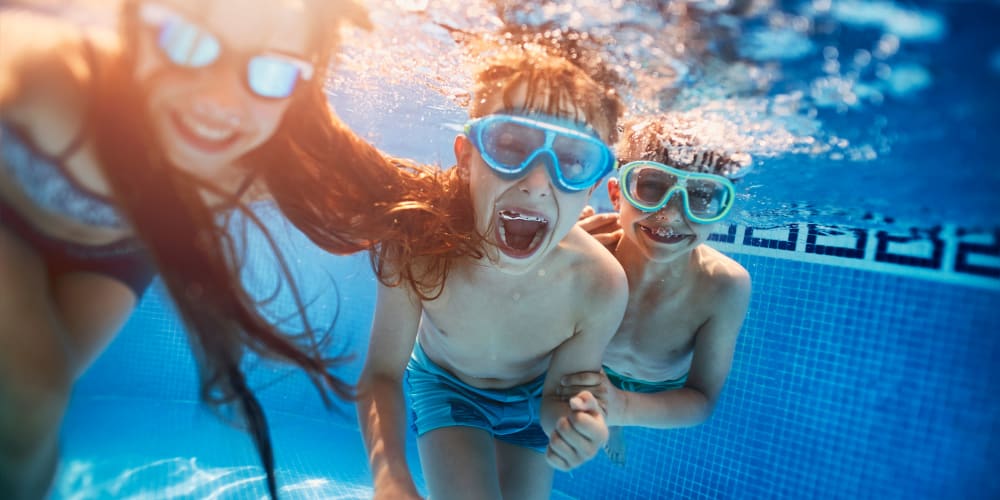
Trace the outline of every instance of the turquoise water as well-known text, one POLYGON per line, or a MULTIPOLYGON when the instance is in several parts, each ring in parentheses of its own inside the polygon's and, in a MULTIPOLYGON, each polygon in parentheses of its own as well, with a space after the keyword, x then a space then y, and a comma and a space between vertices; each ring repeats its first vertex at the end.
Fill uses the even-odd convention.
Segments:
MULTIPOLYGON (((1000 277, 1000 172, 991 158, 999 138, 1000 35, 985 20, 1000 19, 997 2, 780 2, 743 16, 723 15, 713 2, 670 3, 699 9, 698 18, 729 33, 698 58, 665 41, 699 39, 649 14, 659 2, 623 3, 609 11, 606 2, 555 3, 505 14, 516 19, 550 19, 615 35, 620 50, 643 62, 632 77, 641 90, 629 98, 634 111, 666 105, 709 121, 721 142, 753 152, 756 162, 731 225, 721 225, 711 244, 743 263, 754 279, 754 293, 729 380, 712 420, 694 429, 663 431, 629 429, 628 465, 616 468, 602 456, 572 474, 557 473, 555 498, 999 498, 1000 482, 994 470, 1000 461, 1000 401, 991 382, 999 377, 1000 277)), ((197 406, 195 372, 185 338, 158 286, 154 286, 122 334, 77 386, 65 427, 56 498, 261 498, 266 491, 250 438, 197 406)), ((351 126, 387 151, 449 166, 452 139, 464 116, 459 105, 466 82, 446 36, 428 20, 488 28, 500 2, 372 2, 379 30, 349 35, 342 68, 329 86, 336 109, 351 126)), ((281 492, 288 498, 368 498, 372 489, 352 407, 327 410, 303 377, 274 366, 251 363, 253 379, 272 424, 281 492)), ((323 326, 333 321, 340 348, 360 355, 341 374, 351 380, 360 370, 374 298, 374 284, 365 255, 339 258, 320 253, 264 206, 260 209, 283 239, 308 297, 317 299, 312 320, 323 326)), ((263 292, 271 289, 269 262, 252 251, 247 279, 263 292)), ((278 316, 290 306, 279 300, 273 312, 278 316)), ((608 207, 600 190, 593 203, 608 207)))

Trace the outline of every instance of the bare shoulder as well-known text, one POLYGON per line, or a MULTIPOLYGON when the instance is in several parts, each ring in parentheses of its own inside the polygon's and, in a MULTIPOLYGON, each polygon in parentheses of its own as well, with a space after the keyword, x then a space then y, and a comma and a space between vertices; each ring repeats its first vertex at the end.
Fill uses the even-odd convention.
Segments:
POLYGON ((94 65, 117 50, 117 39, 109 30, 101 28, 85 28, 73 23, 53 16, 13 9, 0 11, 0 80, 0 118, 29 125, 38 120, 47 120, 57 109, 60 116, 66 116, 67 110, 82 109, 86 86, 94 76, 94 65))
POLYGON ((585 295, 594 301, 610 301, 623 304, 627 302, 628 286, 626 275, 623 269, 614 255, 595 239, 591 237, 581 228, 575 226, 563 241, 564 247, 574 253, 571 268, 575 279, 574 284, 581 295, 585 295))
POLYGON ((721 304, 725 304, 730 307, 737 304, 748 302, 751 292, 751 279, 747 270, 736 261, 720 252, 706 245, 702 245, 697 248, 699 263, 703 273, 703 278, 714 296, 721 304))

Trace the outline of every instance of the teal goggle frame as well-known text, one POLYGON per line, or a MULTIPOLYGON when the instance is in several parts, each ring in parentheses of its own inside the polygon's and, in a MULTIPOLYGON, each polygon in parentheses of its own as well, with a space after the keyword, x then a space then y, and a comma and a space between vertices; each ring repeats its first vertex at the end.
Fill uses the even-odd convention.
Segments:
POLYGON ((735 200, 735 187, 729 179, 719 175, 684 171, 658 162, 648 161, 635 161, 622 166, 619 171, 619 183, 622 194, 631 205, 644 212, 655 212, 664 208, 677 193, 682 197, 684 212, 692 222, 704 224, 716 222, 724 218, 732 208, 735 200))

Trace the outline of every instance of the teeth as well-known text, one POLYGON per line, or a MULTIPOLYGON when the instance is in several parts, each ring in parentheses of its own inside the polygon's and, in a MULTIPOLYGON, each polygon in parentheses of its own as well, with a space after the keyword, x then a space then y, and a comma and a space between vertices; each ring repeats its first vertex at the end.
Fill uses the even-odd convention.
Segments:
POLYGON ((658 236, 663 237, 671 237, 676 235, 672 229, 668 228, 660 227, 653 232, 658 236))
POLYGON ((531 221, 536 222, 545 223, 548 221, 541 217, 526 215, 514 212, 504 211, 500 211, 499 214, 500 217, 506 220, 512 220, 531 221))
POLYGON ((232 128, 219 128, 210 126, 198 121, 196 121, 185 115, 181 115, 181 119, 184 125, 192 131, 203 138, 210 141, 221 141, 228 138, 232 133, 232 128))

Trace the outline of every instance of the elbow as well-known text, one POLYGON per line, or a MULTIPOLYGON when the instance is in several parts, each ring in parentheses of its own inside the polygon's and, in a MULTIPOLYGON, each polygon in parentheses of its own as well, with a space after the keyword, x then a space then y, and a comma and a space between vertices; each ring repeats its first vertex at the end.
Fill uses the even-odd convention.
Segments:
POLYGON ((700 392, 699 394, 702 400, 696 407, 692 413, 689 426, 693 427, 704 423, 709 420, 713 413, 716 405, 716 400, 700 392))
POLYGON ((373 399, 378 394, 384 393, 388 390, 394 388, 398 389, 402 387, 402 378, 386 374, 364 371, 358 381, 356 388, 357 399, 360 401, 373 399))

